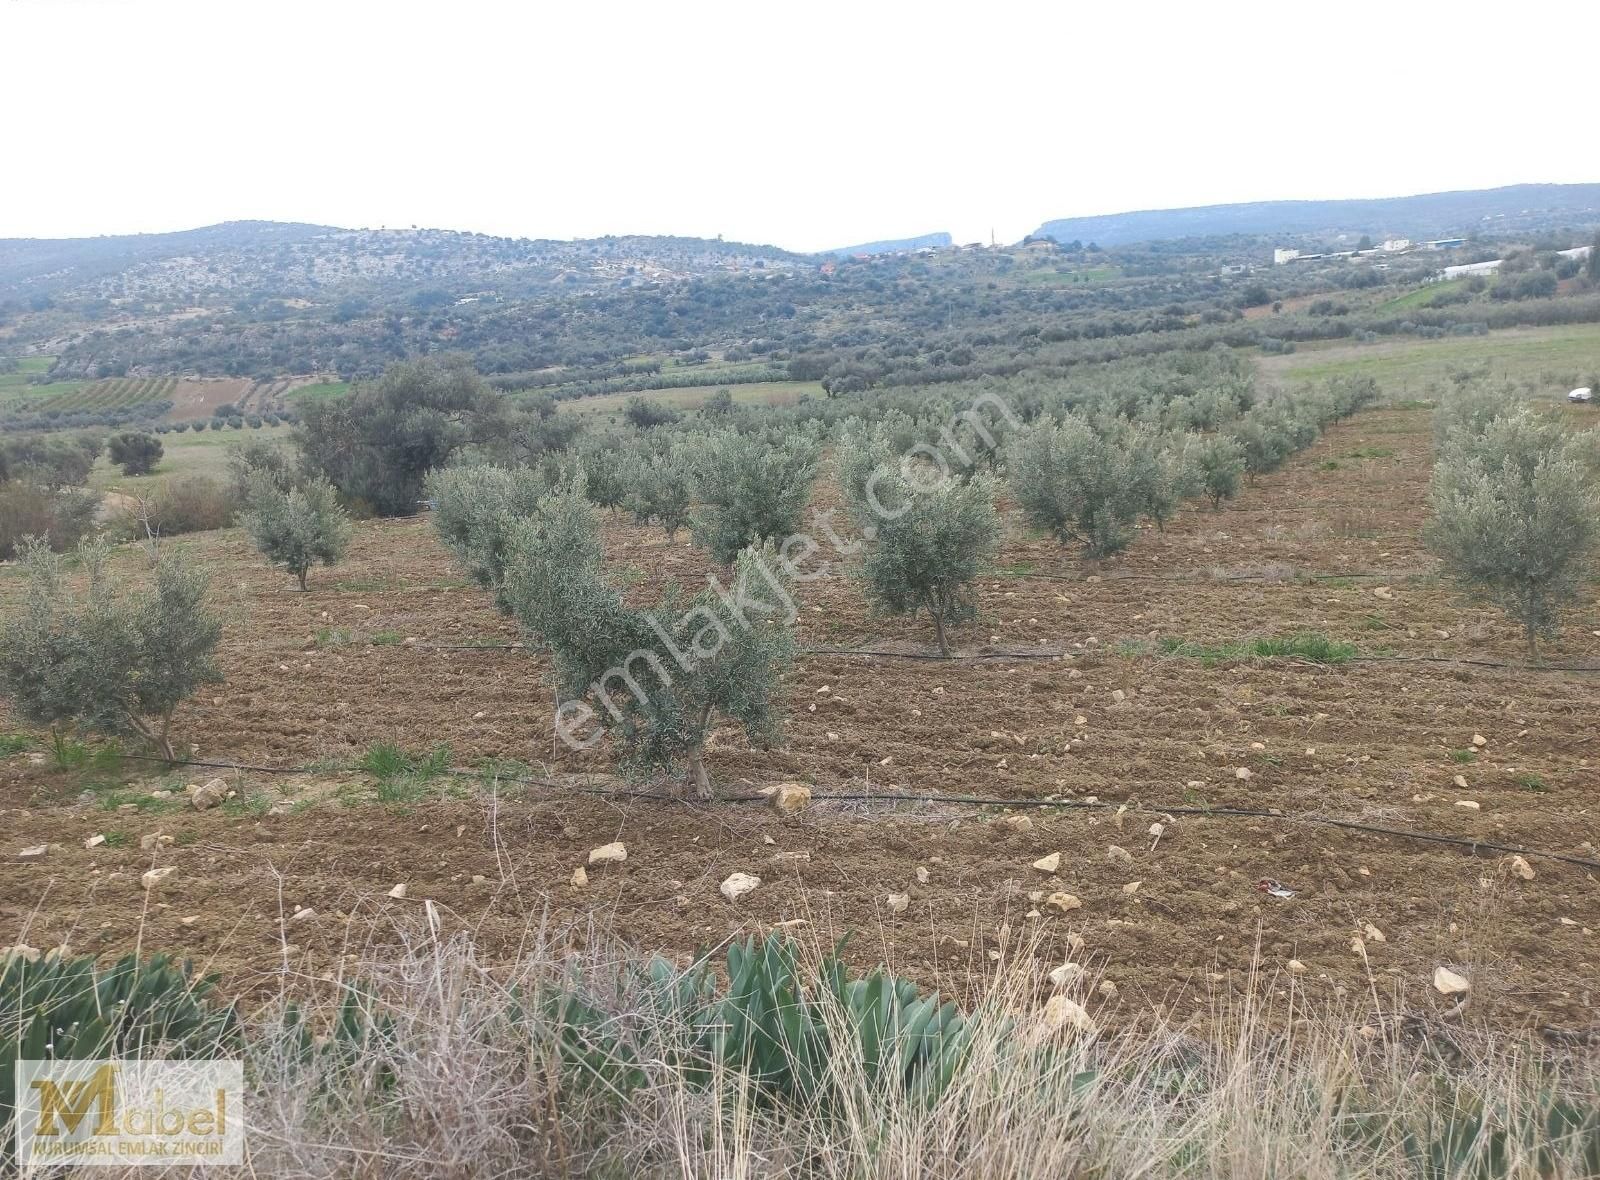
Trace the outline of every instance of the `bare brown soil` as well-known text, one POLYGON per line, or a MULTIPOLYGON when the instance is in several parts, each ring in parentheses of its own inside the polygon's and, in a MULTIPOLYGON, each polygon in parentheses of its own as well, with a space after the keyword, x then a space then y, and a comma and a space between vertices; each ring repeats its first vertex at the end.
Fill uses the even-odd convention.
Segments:
POLYGON ((206 378, 180 380, 172 394, 173 407, 168 414, 169 420, 180 421, 211 417, 215 409, 226 404, 239 405, 255 384, 251 379, 206 378))
MULTIPOLYGON (((1461 604, 1419 546, 1430 439, 1427 413, 1378 410, 1347 423, 1219 513, 1196 509, 1097 568, 1012 524, 996 575, 982 582, 979 622, 960 632, 961 654, 1063 652, 1064 658, 941 661, 843 655, 804 655, 789 681, 786 747, 753 751, 733 729, 718 733, 709 763, 729 794, 796 779, 823 793, 980 795, 1020 806, 825 801, 788 820, 760 806, 601 798, 505 780, 433 779, 418 798, 380 802, 368 776, 330 768, 297 775, 229 774, 239 798, 204 814, 147 795, 216 773, 198 769, 109 792, 88 773, 59 775, 19 754, 0 766, 0 852, 59 842, 41 863, 0 863, 0 938, 114 954, 138 946, 189 952, 241 991, 273 990, 284 972, 326 975, 347 955, 422 920, 429 900, 446 930, 470 929, 493 954, 511 956, 541 922, 577 941, 601 932, 678 955, 791 920, 824 945, 853 930, 846 954, 960 993, 991 968, 992 953, 1036 938, 1041 959, 1076 958, 1102 971, 1117 993, 1088 1000, 1104 1019, 1205 1018, 1260 963, 1272 977, 1298 959, 1306 999, 1445 1008, 1430 979, 1440 963, 1473 979, 1469 1013, 1494 1025, 1576 1030, 1596 1027, 1600 899, 1595 869, 1531 854, 1532 880, 1514 874, 1504 853, 1315 825, 1314 816, 1600 859, 1599 675, 1472 664, 1522 659, 1520 636, 1498 613, 1461 604), (1215 643, 1312 629, 1394 660, 1325 667, 1280 660, 1204 664, 1138 649, 1157 636, 1215 643), (622 839, 627 862, 590 868, 584 888, 570 882, 591 847, 622 839), (1282 818, 1227 818, 1166 812, 1201 805, 1281 808, 1282 818), (734 870, 759 874, 764 885, 733 905, 716 888, 734 870), (154 863, 178 866, 162 891, 146 895, 138 876, 154 863), (1049 800, 1127 803, 1128 811, 1021 807, 1049 800), (1083 905, 1064 914, 1034 899, 1073 893, 1083 905), (1298 890, 1288 901, 1255 890, 1265 876, 1298 890), (171 834, 173 846, 141 853, 140 835, 171 834), (998 823, 1009 809, 1032 819, 1028 833, 998 823), (93 833, 116 833, 120 847, 83 848, 93 833), (1030 867, 1051 851, 1063 854, 1054 876, 1030 867), (885 899, 901 892, 912 900, 897 916, 885 899)), ((609 760, 555 747, 543 659, 521 650, 464 645, 515 642, 516 628, 458 574, 423 519, 362 525, 347 563, 314 574, 309 594, 261 563, 237 531, 188 540, 215 570, 214 595, 227 614, 225 682, 183 711, 176 728, 202 759, 272 765, 345 765, 378 740, 417 750, 447 742, 458 766, 489 757, 517 759, 533 777, 603 776, 609 760)), ((801 588, 803 644, 928 654, 927 622, 877 619, 840 571, 801 588)), ((606 523, 607 551, 646 586, 707 572, 698 550, 619 520, 606 523)), ((1600 613, 1591 595, 1548 658, 1600 668, 1600 613)))

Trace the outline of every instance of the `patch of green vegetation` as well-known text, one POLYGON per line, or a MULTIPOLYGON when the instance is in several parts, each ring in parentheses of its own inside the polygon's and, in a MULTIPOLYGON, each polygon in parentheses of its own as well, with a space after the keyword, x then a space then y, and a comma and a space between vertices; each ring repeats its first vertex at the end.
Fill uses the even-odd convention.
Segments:
POLYGON ((32 743, 30 738, 22 734, 2 734, 0 738, 0 756, 9 756, 29 749, 32 743))
POLYGON ((404 637, 401 632, 390 630, 384 630, 373 633, 369 638, 369 644, 376 646, 395 646, 403 643, 404 637))
POLYGON ((1392 448, 1374 447, 1364 447, 1349 452, 1345 457, 1351 459, 1359 460, 1366 459, 1381 459, 1394 457, 1395 452, 1392 448))
MULTIPOLYGON (((1483 368, 1492 380, 1530 380, 1550 389, 1553 396, 1573 387, 1564 382, 1591 374, 1600 355, 1600 324, 1572 324, 1494 330, 1486 336, 1450 336, 1432 339, 1408 336, 1387 338, 1375 344, 1338 343, 1324 347, 1305 345, 1292 354, 1266 358, 1261 364, 1273 376, 1292 381, 1321 382, 1340 375, 1371 376, 1385 388, 1404 399, 1448 383, 1452 373, 1463 368, 1483 368)), ((1403 399, 1398 405, 1413 409, 1414 403, 1403 399)))
POLYGON ((1321 664, 1333 665, 1347 663, 1357 655, 1354 644, 1333 640, 1320 633, 1303 632, 1286 637, 1270 637, 1212 645, 1201 644, 1174 638, 1162 639, 1157 646, 1161 654, 1180 658, 1195 659, 1208 666, 1223 662, 1253 659, 1298 659, 1321 664))
POLYGON ((225 801, 222 806, 224 814, 236 817, 262 818, 269 813, 273 805, 273 799, 266 791, 256 790, 245 796, 225 801))
POLYGON ((1457 749, 1450 752, 1449 756, 1452 761, 1461 764, 1468 764, 1476 761, 1477 755, 1476 751, 1471 749, 1457 749))
POLYGON ((130 836, 125 830, 115 829, 105 833, 105 847, 115 849, 119 849, 128 845, 130 841, 130 836))
POLYGON ((1341 469, 1338 460, 1326 460, 1319 465, 1319 469, 1325 471, 1333 471, 1341 469))
POLYGON ((1550 789, 1548 784, 1539 775, 1528 772, 1521 772, 1511 775, 1512 782, 1522 789, 1533 793, 1547 793, 1550 789))
POLYGON ((448 745, 439 744, 425 754, 413 754, 392 743, 374 743, 356 764, 357 768, 381 780, 412 776, 428 780, 443 774, 449 769, 451 751, 448 745))
POLYGON ((354 636, 350 629, 339 627, 333 628, 320 628, 315 635, 316 645, 320 648, 336 648, 346 646, 354 642, 354 636))
POLYGON ((284 395, 286 401, 295 402, 315 402, 335 399, 345 396, 351 388, 351 383, 340 381, 309 384, 290 391, 284 395))
POLYGON ((994 571, 996 575, 1004 577, 1024 577, 1030 575, 1036 571, 1036 564, 1030 561, 1022 561, 998 567, 994 571))

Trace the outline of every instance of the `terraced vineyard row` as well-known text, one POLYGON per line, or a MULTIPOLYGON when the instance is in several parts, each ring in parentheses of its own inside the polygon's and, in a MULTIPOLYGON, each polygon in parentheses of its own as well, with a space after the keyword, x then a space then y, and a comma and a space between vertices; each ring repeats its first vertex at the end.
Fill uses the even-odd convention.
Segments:
POLYGON ((68 412, 106 410, 170 399, 177 384, 176 378, 168 377, 150 378, 120 378, 101 380, 44 401, 37 408, 42 411, 58 410, 68 412))

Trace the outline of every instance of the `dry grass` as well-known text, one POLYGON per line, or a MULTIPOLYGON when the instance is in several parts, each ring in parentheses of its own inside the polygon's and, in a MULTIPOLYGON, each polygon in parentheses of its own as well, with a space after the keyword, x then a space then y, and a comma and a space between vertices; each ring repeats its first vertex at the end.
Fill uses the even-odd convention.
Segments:
POLYGON ((842 1010, 827 1009, 830 1048, 826 1098, 802 1107, 777 1097, 745 1071, 688 1059, 683 1010, 662 1005, 639 959, 592 934, 584 951, 559 954, 534 930, 531 948, 511 971, 486 967, 467 938, 440 941, 423 930, 408 950, 362 966, 362 1009, 383 1031, 355 1049, 339 1037, 308 1053, 289 1001, 296 991, 323 996, 307 1012, 308 1024, 326 1034, 337 1023, 336 985, 300 980, 255 1024, 248 1056, 251 1175, 311 1177, 623 1176, 636 1177, 1035 1177, 1354 1178, 1580 1177, 1600 1169, 1597 1132, 1563 1141, 1551 1120, 1559 1102, 1592 1115, 1600 1104, 1600 1072, 1592 1058, 1555 1057, 1542 1046, 1424 1022, 1371 1018, 1380 996, 1366 996, 1367 1012, 1312 1012, 1289 980, 1268 980, 1214 1015, 1215 1037, 1203 1041, 1158 1020, 1114 1034, 1051 1027, 1039 1005, 1051 986, 1029 973, 1025 954, 1001 964, 968 1013, 973 1036, 964 1063, 941 1094, 870 1081, 857 1034, 842 1010), (582 1000, 582 1030, 555 1018, 557 998, 582 1000))

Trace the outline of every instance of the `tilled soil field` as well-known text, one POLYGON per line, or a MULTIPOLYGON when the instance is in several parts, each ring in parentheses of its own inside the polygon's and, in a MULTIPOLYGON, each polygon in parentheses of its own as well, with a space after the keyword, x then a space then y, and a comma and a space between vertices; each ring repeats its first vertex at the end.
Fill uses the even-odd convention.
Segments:
MULTIPOLYGON (((1593 595, 1577 606, 1545 669, 1527 669, 1518 632, 1498 613, 1462 604, 1420 546, 1431 429, 1425 410, 1360 414, 1217 513, 1195 508, 1098 567, 1011 521, 997 572, 982 582, 979 621, 957 633, 958 660, 933 660, 929 623, 871 617, 844 563, 800 587, 800 640, 808 650, 788 682, 787 744, 753 751, 734 729, 718 732, 708 762, 728 795, 800 780, 819 797, 802 815, 781 818, 759 802, 694 803, 613 795, 604 753, 578 755, 553 742, 546 668, 480 590, 465 583, 422 519, 361 525, 349 559, 298 593, 233 531, 184 540, 214 568, 213 596, 226 615, 225 680, 182 711, 175 728, 198 760, 304 770, 289 774, 195 768, 137 779, 55 772, 27 751, 5 760, 0 778, 0 938, 112 955, 137 946, 186 952, 244 994, 276 991, 285 974, 316 978, 416 927, 425 912, 508 958, 538 930, 567 941, 611 936, 679 956, 784 922, 825 946, 852 931, 845 954, 960 994, 1018 948, 1051 966, 1071 957, 1092 970, 1085 1001, 1101 1020, 1205 1020, 1255 981, 1323 1003, 1439 1012, 1453 1004, 1431 987, 1440 964, 1472 980, 1467 1015, 1495 1026, 1581 1032, 1600 1026, 1600 854, 1599 615, 1593 595), (1333 667, 1288 660, 1203 660, 1159 654, 1160 638, 1210 645, 1304 630, 1355 643, 1362 657, 1333 667), (389 786, 346 768, 376 741, 419 751, 447 743, 459 768, 502 759, 501 773, 389 786), (183 804, 180 788, 222 772, 236 798, 204 813, 183 804), (594 846, 624 841, 628 859, 572 876, 594 846), (717 885, 736 870, 761 876, 761 888, 730 904, 717 885), (139 874, 168 863, 177 871, 148 893, 139 874), (1275 816, 1206 815, 1215 808, 1278 809, 1275 816), (1264 877, 1296 890, 1283 900, 1256 889, 1264 877), (10 859, 36 844, 60 845, 39 861, 10 859), (973 796, 986 804, 891 797, 973 796), (1032 865, 1059 852, 1054 874, 1032 865), (141 852, 142 836, 174 838, 141 852)), ((606 522, 607 551, 640 595, 669 579, 695 585, 709 570, 697 549, 619 519, 606 522)))

